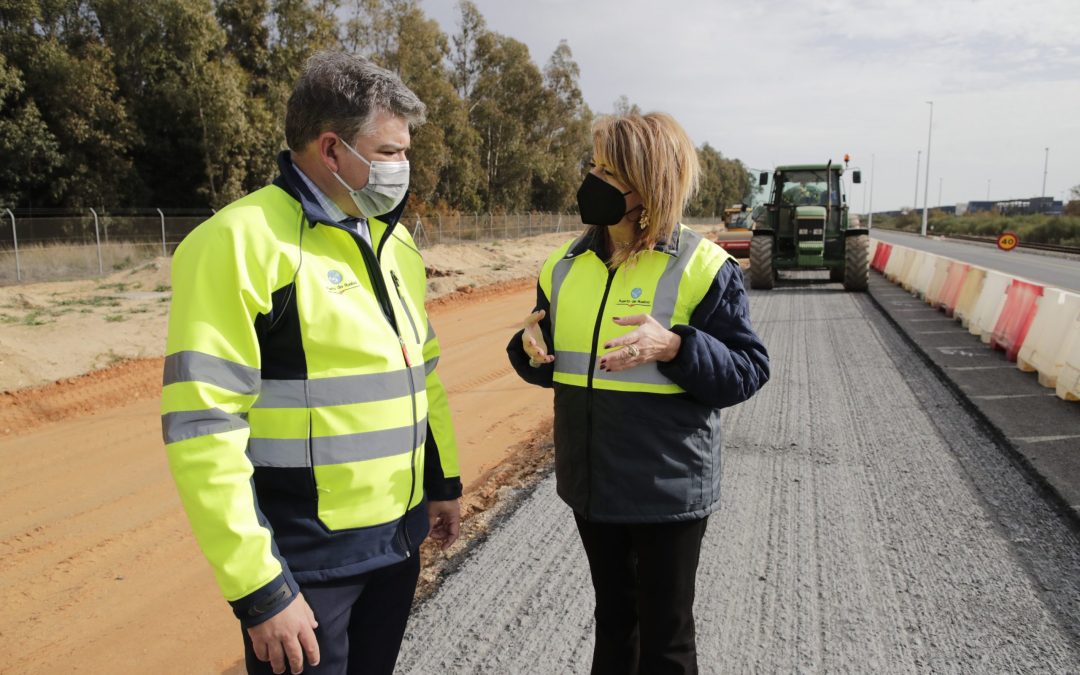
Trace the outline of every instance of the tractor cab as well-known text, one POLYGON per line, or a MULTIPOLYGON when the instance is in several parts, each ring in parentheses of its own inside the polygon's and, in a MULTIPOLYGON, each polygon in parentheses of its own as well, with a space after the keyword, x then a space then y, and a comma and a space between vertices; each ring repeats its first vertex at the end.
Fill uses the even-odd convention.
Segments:
MULTIPOLYGON (((845 165, 830 161, 826 164, 781 166, 772 171, 770 197, 765 207, 765 222, 753 232, 754 238, 751 244, 751 285, 755 288, 771 288, 781 269, 810 269, 829 270, 831 281, 843 281, 847 290, 866 290, 867 272, 861 265, 860 251, 868 248, 868 230, 849 227, 847 202, 844 177, 845 165)), ((758 184, 765 186, 770 184, 770 173, 762 172, 758 184)), ((861 179, 859 171, 853 171, 852 182, 859 183, 861 179)))
POLYGON ((826 250, 842 249, 842 237, 841 224, 846 206, 842 197, 842 167, 834 168, 792 168, 776 171, 768 212, 775 216, 777 236, 777 254, 796 260, 799 267, 825 267, 826 250))

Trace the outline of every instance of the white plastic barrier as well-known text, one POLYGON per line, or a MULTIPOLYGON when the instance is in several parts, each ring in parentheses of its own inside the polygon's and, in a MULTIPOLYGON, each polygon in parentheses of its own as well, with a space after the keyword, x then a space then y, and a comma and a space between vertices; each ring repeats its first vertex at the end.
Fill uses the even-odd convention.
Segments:
POLYGON ((1072 346, 1070 341, 1080 339, 1080 330, 1069 330, 1080 324, 1077 320, 1080 313, 1080 296, 1060 289, 1047 287, 1038 302, 1036 314, 1022 346, 1017 356, 1017 367, 1024 372, 1037 371, 1040 384, 1046 387, 1055 388, 1065 354, 1072 346))
POLYGON ((884 274, 887 280, 895 283, 898 276, 902 270, 910 253, 910 249, 895 245, 889 259, 885 267, 884 274))
POLYGON ((931 280, 923 297, 927 303, 937 307, 940 302, 941 296, 948 274, 950 266, 954 261, 951 259, 943 257, 938 257, 932 275, 931 280))
POLYGON ((933 278, 936 269, 941 257, 933 254, 926 254, 920 268, 918 274, 913 280, 911 292, 921 298, 925 298, 933 278))
POLYGON ((918 251, 909 248, 908 253, 903 262, 903 266, 899 269, 894 283, 907 289, 906 281, 911 273, 912 268, 917 266, 920 258, 918 251))
POLYGON ((989 343, 992 332, 1006 300, 1006 291, 1011 284, 1012 277, 1002 273, 988 270, 977 302, 971 316, 968 328, 971 334, 979 336, 984 343, 989 343))
POLYGON ((954 318, 960 321, 964 328, 968 328, 984 283, 986 275, 986 270, 972 266, 968 272, 961 289, 954 313, 954 318))
POLYGON ((1066 343, 1061 350, 1061 360, 1056 383, 1055 391, 1057 396, 1065 400, 1074 401, 1080 400, 1080 316, 1078 316, 1069 328, 1066 343))
POLYGON ((926 261, 929 254, 915 249, 912 254, 910 264, 906 266, 902 279, 900 281, 901 286, 906 290, 910 292, 914 292, 914 285, 919 276, 921 270, 926 261))

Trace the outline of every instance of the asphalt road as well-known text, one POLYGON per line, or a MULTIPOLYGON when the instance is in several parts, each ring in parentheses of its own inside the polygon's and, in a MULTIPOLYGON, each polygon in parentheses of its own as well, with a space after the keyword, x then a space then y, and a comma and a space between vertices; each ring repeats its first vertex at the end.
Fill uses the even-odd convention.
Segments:
POLYGON ((875 239, 948 257, 985 268, 995 270, 1047 285, 1080 293, 1080 256, 1016 249, 1012 251, 1002 251, 990 244, 921 236, 904 232, 876 229, 870 234, 875 239))
MULTIPOLYGON (((703 550, 696 607, 702 673, 782 672, 965 673, 1080 673, 1080 536, 1017 465, 998 435, 977 418, 865 294, 845 294, 836 284, 784 281, 774 291, 752 294, 752 314, 772 356, 773 379, 754 399, 724 413, 726 435, 722 509, 711 518, 703 550)), ((558 500, 549 475, 413 615, 399 661, 400 673, 587 673, 591 651, 593 599, 586 566, 569 509, 558 500)))

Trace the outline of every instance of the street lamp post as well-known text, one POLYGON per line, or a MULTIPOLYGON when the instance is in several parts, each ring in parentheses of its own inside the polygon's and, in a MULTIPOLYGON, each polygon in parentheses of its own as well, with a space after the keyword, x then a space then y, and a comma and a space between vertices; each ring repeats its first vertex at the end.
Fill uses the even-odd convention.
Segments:
POLYGON ((942 193, 943 181, 943 177, 939 177, 939 191, 938 208, 941 208, 942 204, 942 193))
POLYGON ((930 174, 931 141, 933 112, 933 101, 927 101, 930 107, 927 150, 927 166, 925 174, 924 197, 924 202, 921 232, 922 237, 926 237, 928 218, 928 189, 930 174))
POLYGON ((912 209, 914 210, 918 208, 917 190, 918 186, 918 182, 920 173, 921 155, 921 149, 917 151, 916 169, 915 180, 915 190, 912 205, 912 209))
POLYGON ((1046 193, 1046 183, 1048 168, 1048 157, 1049 149, 1047 146, 1045 149, 1044 172, 1042 188, 1042 193, 1041 197, 1045 199, 1046 193))
POLYGON ((870 179, 870 191, 869 199, 870 203, 869 208, 869 217, 867 227, 868 229, 872 227, 873 211, 873 203, 874 171, 875 154, 872 154, 872 161, 870 179))

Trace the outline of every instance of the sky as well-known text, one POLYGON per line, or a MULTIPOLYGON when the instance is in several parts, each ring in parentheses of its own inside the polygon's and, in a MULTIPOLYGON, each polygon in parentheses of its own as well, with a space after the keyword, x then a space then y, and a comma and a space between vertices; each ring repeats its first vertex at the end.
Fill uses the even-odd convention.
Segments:
MULTIPOLYGON (((1080 0, 743 0, 474 0, 490 29, 525 43, 541 68, 563 38, 581 69, 580 87, 593 112, 610 113, 621 94, 644 109, 668 112, 681 122, 698 145, 707 142, 726 156, 740 159, 750 168, 767 170, 781 164, 835 161, 850 153, 852 168, 861 168, 864 182, 848 191, 853 210, 891 210, 911 206, 916 196, 916 163, 919 159, 918 208, 923 207, 929 154, 929 207, 986 199, 998 200, 1041 196, 1046 166, 1046 195, 1062 200, 1080 181, 1080 0)), ((421 8, 450 35, 458 29, 457 0, 421 0, 421 8)))

